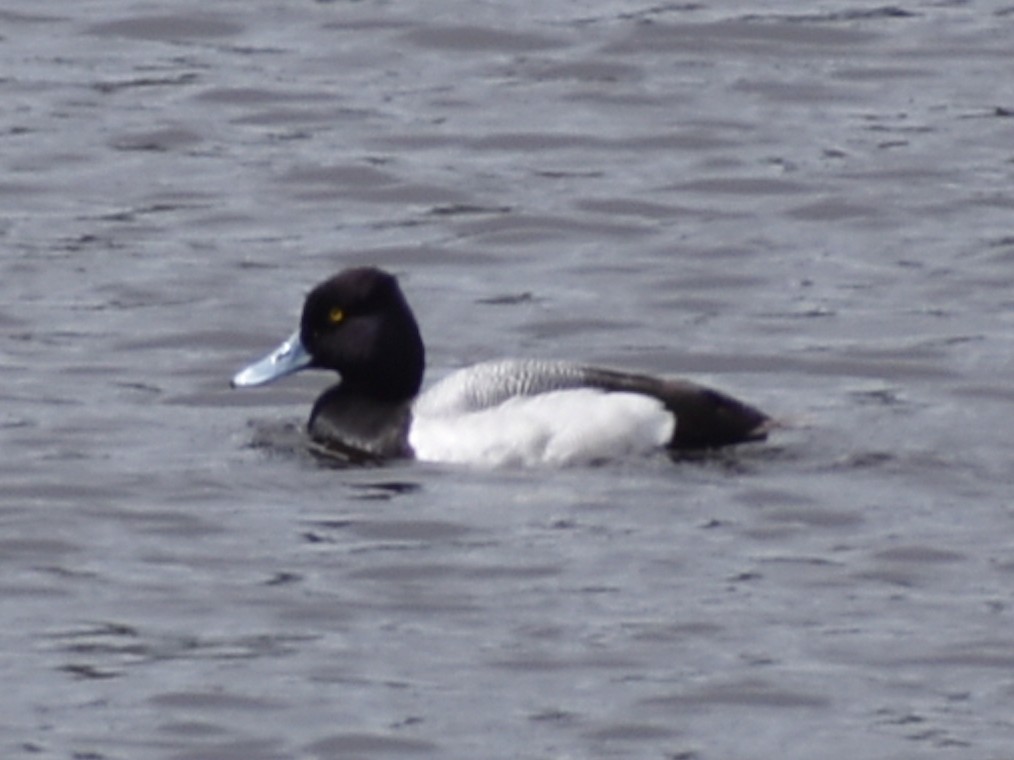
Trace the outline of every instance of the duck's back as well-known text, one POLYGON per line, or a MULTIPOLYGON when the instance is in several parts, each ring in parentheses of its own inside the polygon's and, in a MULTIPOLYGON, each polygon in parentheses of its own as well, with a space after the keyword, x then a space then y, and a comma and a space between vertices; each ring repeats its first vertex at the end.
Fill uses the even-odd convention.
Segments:
POLYGON ((567 362, 515 359, 503 359, 480 363, 454 372, 431 387, 416 400, 412 408, 415 414, 429 417, 467 414, 495 407, 514 397, 527 397, 562 390, 589 386, 584 368, 580 365, 567 362))

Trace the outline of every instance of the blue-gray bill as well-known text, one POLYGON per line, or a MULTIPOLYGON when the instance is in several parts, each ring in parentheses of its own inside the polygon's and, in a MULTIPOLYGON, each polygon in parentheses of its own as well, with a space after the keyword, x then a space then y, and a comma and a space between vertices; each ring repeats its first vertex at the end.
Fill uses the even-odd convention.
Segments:
POLYGON ((268 355, 240 371, 232 378, 231 385, 235 387, 246 387, 262 385, 268 383, 305 368, 310 365, 312 358, 303 345, 298 330, 268 355))

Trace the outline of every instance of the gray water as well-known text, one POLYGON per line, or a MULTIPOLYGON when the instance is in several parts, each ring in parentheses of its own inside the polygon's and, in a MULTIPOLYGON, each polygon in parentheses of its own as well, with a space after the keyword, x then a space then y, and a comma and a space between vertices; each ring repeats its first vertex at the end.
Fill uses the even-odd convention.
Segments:
POLYGON ((1014 281, 1014 4, 981 2, 726 2, 717 4, 408 2, 8 2, 0 12, 0 452, 0 757, 106 760, 258 760, 272 758, 1010 758, 1014 752, 1013 330, 1014 281), (309 455, 299 426, 328 376, 307 376, 255 391, 229 391, 229 375, 291 332, 305 290, 345 265, 376 263, 397 272, 427 336, 430 379, 470 362, 501 356, 558 357, 688 376, 742 396, 788 423, 770 442, 698 461, 639 460, 586 469, 489 472, 401 463, 377 469, 335 469, 309 455))

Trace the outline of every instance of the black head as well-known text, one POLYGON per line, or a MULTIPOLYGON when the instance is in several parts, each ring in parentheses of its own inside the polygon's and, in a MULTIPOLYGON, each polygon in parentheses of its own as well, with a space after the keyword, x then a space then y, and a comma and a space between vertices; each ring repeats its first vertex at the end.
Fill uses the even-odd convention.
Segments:
POLYGON ((345 270, 315 287, 306 298, 300 323, 300 339, 311 357, 313 367, 336 370, 342 377, 341 388, 378 399, 400 401, 416 396, 421 384, 425 361, 423 344, 417 324, 395 277, 376 268, 363 267, 345 270))

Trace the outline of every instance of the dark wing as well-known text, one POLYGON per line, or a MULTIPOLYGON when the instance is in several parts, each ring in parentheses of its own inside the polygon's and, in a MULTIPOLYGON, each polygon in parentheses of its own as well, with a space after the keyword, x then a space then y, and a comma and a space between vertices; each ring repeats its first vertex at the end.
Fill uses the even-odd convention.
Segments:
POLYGON ((710 448, 745 442, 765 439, 773 424, 773 420, 761 411, 722 392, 681 379, 661 378, 585 366, 583 369, 587 385, 613 391, 640 393, 657 398, 677 417, 676 429, 670 447, 676 449, 691 449, 710 448))

